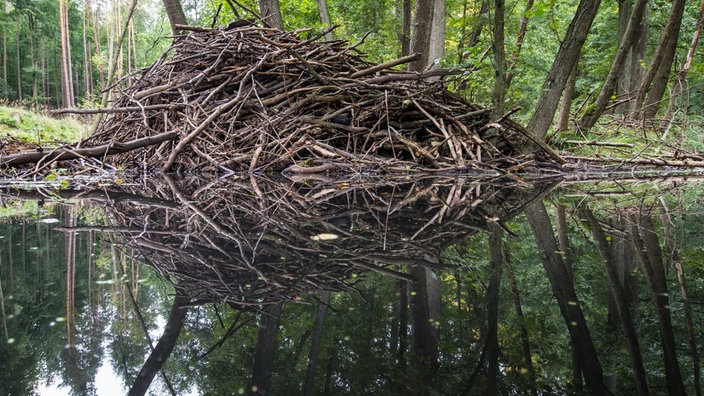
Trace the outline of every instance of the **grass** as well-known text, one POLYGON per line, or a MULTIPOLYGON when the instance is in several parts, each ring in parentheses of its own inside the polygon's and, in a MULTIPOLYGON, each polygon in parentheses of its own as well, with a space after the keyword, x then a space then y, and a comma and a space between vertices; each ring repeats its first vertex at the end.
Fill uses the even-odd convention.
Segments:
POLYGON ((582 132, 570 130, 552 134, 548 138, 548 143, 559 151, 568 152, 573 155, 592 157, 627 158, 642 157, 669 157, 675 153, 679 154, 690 153, 697 155, 704 152, 704 118, 697 116, 690 116, 685 120, 678 120, 661 128, 644 128, 637 122, 625 122, 617 117, 604 117, 604 121, 587 132, 582 132), (611 144, 612 146, 591 144, 587 142, 595 142, 611 144))
POLYGON ((88 126, 75 119, 69 118, 63 118, 59 119, 46 116, 32 111, 14 107, 4 106, 0 106, 0 139, 14 138, 24 143, 30 143, 42 145, 51 145, 62 143, 75 142, 82 139, 88 135, 88 126))

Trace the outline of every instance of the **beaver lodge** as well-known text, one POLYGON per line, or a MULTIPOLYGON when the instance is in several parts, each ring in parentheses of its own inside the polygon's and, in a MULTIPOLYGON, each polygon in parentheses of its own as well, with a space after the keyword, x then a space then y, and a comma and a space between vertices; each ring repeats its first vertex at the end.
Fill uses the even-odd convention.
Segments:
POLYGON ((92 157, 126 169, 201 172, 283 171, 303 173, 328 172, 388 172, 416 170, 486 170, 518 165, 513 159, 527 139, 522 127, 508 118, 490 119, 490 110, 470 103, 444 89, 440 75, 447 72, 412 73, 393 68, 415 59, 411 56, 380 64, 369 63, 355 47, 344 41, 319 41, 319 36, 303 40, 297 32, 288 32, 247 24, 236 28, 222 29, 191 28, 192 32, 176 37, 172 46, 158 61, 140 72, 135 82, 118 95, 94 135, 77 146, 48 152, 3 156, 3 165, 16 167, 25 163, 92 157))

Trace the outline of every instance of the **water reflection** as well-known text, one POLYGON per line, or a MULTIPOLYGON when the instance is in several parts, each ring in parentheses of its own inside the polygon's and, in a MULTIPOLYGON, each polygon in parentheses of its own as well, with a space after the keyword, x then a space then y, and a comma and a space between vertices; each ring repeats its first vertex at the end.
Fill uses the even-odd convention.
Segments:
POLYGON ((90 394, 124 385, 123 392, 227 394, 492 394, 578 393, 599 394, 692 393, 699 387, 697 338, 702 319, 692 310, 702 292, 696 242, 699 227, 680 210, 691 192, 679 193, 678 200, 660 199, 644 186, 627 193, 618 183, 592 190, 578 184, 553 191, 558 184, 482 183, 461 179, 414 179, 379 182, 365 180, 333 181, 250 177, 212 180, 163 178, 107 187, 100 190, 7 191, 5 199, 43 202, 38 222, 22 217, 2 225, 7 245, 1 255, 3 356, 14 356, 3 364, 3 394, 25 394, 50 380, 68 394, 90 394), (95 380, 108 364, 114 371, 110 386, 95 380), (609 191, 608 199, 588 200, 596 192, 609 191), (47 205, 48 201, 68 200, 69 204, 47 205), (60 225, 40 219, 59 218, 60 225), (23 272, 17 271, 20 254, 23 272))

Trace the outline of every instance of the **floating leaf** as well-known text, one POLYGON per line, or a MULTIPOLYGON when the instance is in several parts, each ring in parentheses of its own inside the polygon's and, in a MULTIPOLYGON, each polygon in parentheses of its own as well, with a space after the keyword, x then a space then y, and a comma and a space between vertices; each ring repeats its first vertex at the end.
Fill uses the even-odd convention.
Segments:
POLYGON ((325 241, 338 239, 339 237, 338 235, 329 233, 322 233, 320 234, 311 236, 311 239, 315 241, 325 241))

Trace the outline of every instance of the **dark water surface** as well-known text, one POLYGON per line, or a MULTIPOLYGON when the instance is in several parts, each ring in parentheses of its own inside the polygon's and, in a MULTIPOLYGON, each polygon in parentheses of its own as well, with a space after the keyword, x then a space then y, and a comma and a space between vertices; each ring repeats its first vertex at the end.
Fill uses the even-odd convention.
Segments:
POLYGON ((64 190, 4 188, 0 227, 0 395, 172 394, 365 395, 604 394, 698 394, 704 322, 704 256, 701 187, 695 179, 544 182, 516 179, 478 182, 467 178, 402 178, 380 182, 358 178, 339 180, 237 176, 224 179, 164 178, 123 181, 90 188, 73 185, 64 190))

